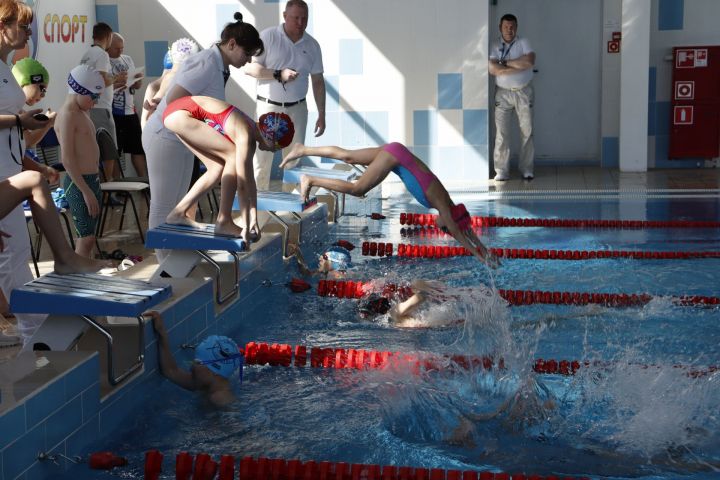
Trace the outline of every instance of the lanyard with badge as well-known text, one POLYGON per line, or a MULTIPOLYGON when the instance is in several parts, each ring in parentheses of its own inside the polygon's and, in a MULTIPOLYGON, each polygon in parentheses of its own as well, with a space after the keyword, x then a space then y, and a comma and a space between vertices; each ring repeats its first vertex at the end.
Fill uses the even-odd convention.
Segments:
POLYGON ((503 41, 501 41, 500 56, 498 63, 502 65, 506 65, 507 62, 506 59, 513 45, 515 44, 516 40, 514 40, 508 45, 506 50, 506 43, 503 41))

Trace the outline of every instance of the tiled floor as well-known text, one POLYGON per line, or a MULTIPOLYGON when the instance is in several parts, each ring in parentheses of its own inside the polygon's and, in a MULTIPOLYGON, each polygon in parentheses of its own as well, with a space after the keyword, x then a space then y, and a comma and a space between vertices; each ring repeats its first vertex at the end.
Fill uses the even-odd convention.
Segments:
MULTIPOLYGON (((720 188, 720 169, 693 169, 655 170, 643 173, 622 173, 618 171, 586 166, 575 167, 569 166, 537 166, 535 179, 530 182, 524 181, 517 175, 513 175, 509 181, 503 182, 490 181, 487 187, 463 189, 463 191, 474 190, 486 192, 519 193, 577 190, 595 191, 604 190, 636 191, 653 190, 675 190, 679 189, 708 190, 708 195, 717 195, 720 188)), ((122 231, 117 230, 122 207, 114 207, 109 218, 105 235, 99 240, 100 248, 109 253, 119 249, 126 254, 148 258, 154 255, 152 251, 146 250, 140 240, 134 220, 130 212, 126 213, 125 223, 122 231)), ((49 249, 45 244, 41 249, 39 265, 40 275, 51 271, 53 263, 49 249)), ((137 202, 143 230, 146 229, 147 208, 143 200, 137 202)), ((0 359, 14 355, 18 348, 0 348, 0 359)), ((200 205, 207 223, 211 221, 209 204, 205 201, 200 205)), ((4 329, 10 334, 13 330, 12 324, 0 319, 0 330, 4 329)), ((398 184, 387 190, 392 191, 398 184)))

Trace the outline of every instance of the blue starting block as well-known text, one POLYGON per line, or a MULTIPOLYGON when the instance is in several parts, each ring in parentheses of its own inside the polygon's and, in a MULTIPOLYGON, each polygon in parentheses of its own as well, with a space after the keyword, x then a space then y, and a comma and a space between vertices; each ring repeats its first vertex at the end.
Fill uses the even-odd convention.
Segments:
POLYGON ((161 263, 150 281, 155 281, 163 276, 178 277, 186 277, 198 262, 203 258, 214 267, 216 274, 216 300, 218 304, 223 304, 238 292, 240 280, 239 261, 238 252, 246 251, 247 247, 242 239, 227 235, 215 234, 214 225, 203 224, 199 227, 180 225, 163 224, 147 232, 146 248, 165 249, 172 250, 161 263), (206 252, 212 250, 226 251, 234 258, 235 285, 223 295, 221 285, 221 266, 206 252))
POLYGON ((29 345, 44 343, 53 350, 66 350, 72 347, 88 325, 98 331, 106 340, 108 348, 108 376, 111 385, 115 385, 143 366, 144 358, 144 331, 142 313, 168 298, 172 294, 170 286, 158 285, 143 281, 91 274, 80 274, 60 275, 51 272, 11 291, 10 308, 12 313, 27 313, 59 315, 46 320, 29 341, 29 345), (109 330, 92 316, 109 316, 138 318, 138 360, 119 376, 115 374, 113 359, 113 337, 109 330))
MULTIPOLYGON (((309 167, 305 166, 286 169, 283 172, 283 183, 292 184, 299 184, 303 175, 325 178, 336 179, 350 182, 356 179, 359 173, 362 174, 361 170, 353 164, 354 170, 347 170, 329 169, 314 167, 309 167)), ((335 205, 333 218, 336 222, 339 215, 344 214, 345 204, 345 193, 341 194, 341 201, 340 208, 338 208, 338 193, 330 190, 327 190, 330 195, 332 195, 335 201, 335 205)))
MULTIPOLYGON (((286 256, 288 238, 290 228, 289 224, 276 213, 282 211, 289 212, 300 224, 301 216, 298 214, 317 204, 317 198, 311 197, 306 201, 299 195, 285 192, 261 191, 257 193, 257 211, 266 211, 274 220, 280 224, 283 230, 283 256, 286 256)), ((239 210, 240 206, 236 196, 233 205, 233 210, 239 210)))

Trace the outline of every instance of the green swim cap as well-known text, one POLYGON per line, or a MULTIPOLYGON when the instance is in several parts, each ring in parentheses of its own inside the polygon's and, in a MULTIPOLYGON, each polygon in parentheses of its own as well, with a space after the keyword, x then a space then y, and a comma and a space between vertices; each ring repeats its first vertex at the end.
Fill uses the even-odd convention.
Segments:
POLYGON ((48 71, 46 69, 41 63, 34 59, 26 57, 16 63, 12 68, 12 72, 16 80, 21 87, 32 84, 48 84, 50 79, 48 71))

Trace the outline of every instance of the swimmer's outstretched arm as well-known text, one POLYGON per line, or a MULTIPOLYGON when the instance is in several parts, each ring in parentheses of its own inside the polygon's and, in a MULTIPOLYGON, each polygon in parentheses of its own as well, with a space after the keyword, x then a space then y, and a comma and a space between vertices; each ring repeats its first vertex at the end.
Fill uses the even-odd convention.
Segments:
POLYGON ((175 359, 170 350, 167 331, 161 316, 158 311, 150 311, 143 314, 147 317, 151 317, 157 337, 160 371, 164 376, 177 385, 191 391, 198 390, 190 372, 179 368, 175 359))

